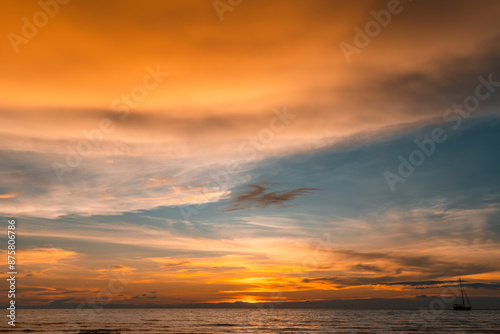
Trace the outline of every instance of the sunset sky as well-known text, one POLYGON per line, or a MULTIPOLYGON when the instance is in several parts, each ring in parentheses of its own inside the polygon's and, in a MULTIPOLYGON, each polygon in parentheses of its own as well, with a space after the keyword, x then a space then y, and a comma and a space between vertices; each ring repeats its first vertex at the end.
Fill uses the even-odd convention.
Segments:
POLYGON ((78 304, 105 293, 114 304, 147 305, 218 302, 309 301, 380 298, 412 298, 438 295, 461 276, 470 297, 500 297, 500 7, 499 1, 396 1, 246 0, 134 1, 128 0, 10 1, 1 10, 0 71, 0 183, 1 257, 6 258, 6 220, 17 220, 19 304, 30 306, 78 304))

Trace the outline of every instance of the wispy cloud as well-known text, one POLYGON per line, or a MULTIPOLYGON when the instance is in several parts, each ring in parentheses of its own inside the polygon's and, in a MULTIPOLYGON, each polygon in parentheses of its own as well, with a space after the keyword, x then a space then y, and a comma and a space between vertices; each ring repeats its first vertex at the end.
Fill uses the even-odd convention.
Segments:
MULTIPOLYGON (((371 285, 378 285, 395 286, 395 285, 416 287, 414 288, 418 289, 427 289, 432 288, 436 286, 460 286, 455 282, 450 280, 446 281, 442 280, 443 281, 429 280, 431 281, 397 282, 378 282, 371 285)), ((467 283, 467 281, 462 281, 462 285, 469 288, 476 289, 485 289, 496 290, 500 289, 500 283, 467 283)))
POLYGON ((5 199, 14 198, 21 194, 22 192, 20 191, 16 191, 18 192, 14 192, 6 194, 0 194, 0 199, 5 199))
MULTIPOLYGON (((34 248, 32 249, 27 249, 18 251, 19 255, 19 263, 23 265, 54 264, 58 263, 63 260, 74 259, 80 254, 73 251, 56 248, 34 248)), ((8 251, 2 251, 0 252, 6 255, 8 251)))

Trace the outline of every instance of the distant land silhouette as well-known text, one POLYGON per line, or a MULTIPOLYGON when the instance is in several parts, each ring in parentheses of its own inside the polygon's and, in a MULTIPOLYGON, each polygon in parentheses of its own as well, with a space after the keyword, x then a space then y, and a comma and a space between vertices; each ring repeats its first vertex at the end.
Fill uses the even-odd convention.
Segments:
MULTIPOLYGON (((423 295, 415 298, 401 298, 387 299, 381 298, 321 301, 289 302, 277 303, 249 303, 243 302, 225 303, 201 303, 156 305, 152 304, 113 304, 103 305, 103 308, 114 308, 118 309, 123 308, 235 308, 258 309, 268 310, 273 308, 278 309, 294 308, 317 309, 383 309, 387 310, 394 309, 404 309, 408 310, 423 309, 429 309, 432 300, 439 299, 439 296, 427 296, 423 295)), ((500 310, 500 298, 496 297, 470 297, 471 301, 475 306, 474 310, 500 310)), ((19 307, 27 309, 75 309, 80 305, 77 303, 68 303, 55 301, 47 305, 41 306, 19 307)), ((445 309, 453 310, 453 303, 445 304, 445 309)))

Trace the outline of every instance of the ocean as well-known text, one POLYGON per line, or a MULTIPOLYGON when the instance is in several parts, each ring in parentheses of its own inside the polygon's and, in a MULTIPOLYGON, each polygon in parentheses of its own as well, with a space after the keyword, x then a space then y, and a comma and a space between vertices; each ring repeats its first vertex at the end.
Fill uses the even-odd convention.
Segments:
POLYGON ((17 310, 15 327, 8 326, 6 317, 0 327, 1 333, 76 333, 83 334, 152 333, 420 333, 500 333, 500 311, 473 310, 469 311, 419 311, 397 310, 339 310, 317 309, 287 309, 261 310, 257 309, 117 309, 95 310, 45 309, 17 310))

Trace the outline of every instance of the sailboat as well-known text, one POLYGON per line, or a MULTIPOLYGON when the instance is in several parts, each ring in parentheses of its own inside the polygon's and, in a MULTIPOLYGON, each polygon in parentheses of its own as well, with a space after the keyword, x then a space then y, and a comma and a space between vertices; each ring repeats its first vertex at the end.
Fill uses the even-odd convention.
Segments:
POLYGON ((471 310, 472 307, 467 295, 464 289, 463 288, 461 278, 459 278, 460 287, 461 293, 462 303, 460 304, 454 304, 453 307, 454 310, 471 310), (468 307, 465 302, 467 299, 468 307))

